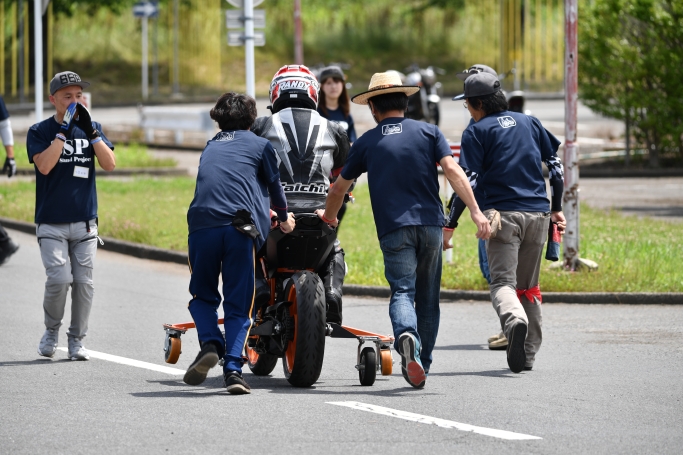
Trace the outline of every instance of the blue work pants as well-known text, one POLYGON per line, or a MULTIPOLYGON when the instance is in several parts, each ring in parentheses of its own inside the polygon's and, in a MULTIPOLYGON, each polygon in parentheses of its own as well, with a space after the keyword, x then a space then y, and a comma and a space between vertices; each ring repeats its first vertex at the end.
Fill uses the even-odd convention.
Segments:
POLYGON ((224 349, 219 349, 219 356, 225 357, 224 371, 241 371, 244 346, 252 322, 251 318, 254 296, 254 272, 255 250, 253 240, 238 231, 232 225, 197 230, 189 235, 189 259, 191 272, 190 291, 192 298, 189 304, 189 310, 195 322, 200 345, 211 342, 224 349), (223 276, 223 303, 225 336, 222 335, 219 327, 217 310, 221 302, 221 295, 218 289, 219 275, 223 276))

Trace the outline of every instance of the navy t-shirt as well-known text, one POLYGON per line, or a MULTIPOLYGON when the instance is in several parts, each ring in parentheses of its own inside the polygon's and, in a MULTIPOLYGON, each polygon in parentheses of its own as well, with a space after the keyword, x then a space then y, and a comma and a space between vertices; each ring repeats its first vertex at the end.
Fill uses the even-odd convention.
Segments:
POLYGON ((508 111, 504 111, 489 115, 469 125, 463 133, 461 142, 460 165, 479 174, 477 186, 484 193, 484 203, 480 205, 482 210, 494 208, 500 211, 548 212, 550 208, 542 168, 542 162, 556 155, 560 141, 543 127, 539 120, 525 114, 508 111))
MULTIPOLYGON (((60 224, 91 220, 97 217, 97 199, 95 177, 95 155, 93 147, 83 131, 74 126, 67 135, 67 141, 63 144, 62 154, 54 168, 46 176, 39 172, 36 165, 36 196, 35 223, 60 224)), ((61 132, 60 125, 53 116, 34 125, 29 129, 27 137, 27 148, 29 160, 32 164, 34 155, 44 152, 55 139, 57 133, 61 132)), ((115 148, 102 132, 100 123, 93 122, 93 126, 98 130, 104 142, 113 150, 115 148)))
POLYGON ((9 118, 10 116, 5 104, 4 100, 2 96, 0 96, 0 121, 3 121, 9 118))
POLYGON ((351 143, 355 142, 357 138, 356 135, 353 118, 350 114, 345 116, 341 108, 338 108, 334 110, 327 109, 327 115, 318 107, 318 113, 325 118, 329 120, 334 121, 338 123, 344 128, 351 143))
POLYGON ((441 132, 435 125, 404 118, 388 118, 379 123, 377 127, 365 133, 353 144, 341 175, 345 180, 352 180, 367 171, 373 213, 379 238, 400 227, 413 225, 444 226, 443 206, 439 193, 437 165, 443 157, 452 155, 451 148, 441 132))
POLYGON ((208 141, 200 159, 194 198, 190 205, 187 215, 189 234, 201 229, 230 225, 237 211, 241 209, 249 211, 261 235, 256 241, 257 249, 261 247, 269 230, 270 222, 270 201, 267 185, 280 178, 275 151, 269 141, 247 130, 221 131, 212 140, 208 141))

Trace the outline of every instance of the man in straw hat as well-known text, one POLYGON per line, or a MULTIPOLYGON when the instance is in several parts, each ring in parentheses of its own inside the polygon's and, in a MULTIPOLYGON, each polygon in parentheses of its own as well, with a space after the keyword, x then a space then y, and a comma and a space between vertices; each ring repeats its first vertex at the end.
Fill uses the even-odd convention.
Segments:
POLYGON ((442 228, 444 224, 444 215, 439 194, 437 163, 441 165, 453 188, 470 209, 472 219, 477 226, 477 238, 488 238, 490 230, 489 224, 477 205, 466 176, 453 159, 446 139, 435 125, 404 118, 409 96, 417 92, 419 87, 403 86, 397 73, 375 73, 370 81, 369 90, 354 97, 352 101, 357 104, 368 105, 378 126, 367 132, 354 143, 339 178, 328 194, 325 211, 318 211, 319 216, 331 225, 337 225, 336 217, 347 190, 356 178, 367 171, 372 205, 377 232, 384 258, 385 275, 392 292, 389 311, 396 340, 395 347, 402 357, 402 373, 407 382, 417 388, 423 387, 430 367, 440 319, 439 300, 441 273, 442 228))

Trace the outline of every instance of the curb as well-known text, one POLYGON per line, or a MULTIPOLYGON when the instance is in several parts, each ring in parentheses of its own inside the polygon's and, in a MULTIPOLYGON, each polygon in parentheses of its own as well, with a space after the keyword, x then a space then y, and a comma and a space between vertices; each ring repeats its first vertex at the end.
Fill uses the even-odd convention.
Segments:
MULTIPOLYGON (((124 168, 122 169, 118 169, 111 172, 101 171, 97 173, 97 178, 100 178, 141 175, 162 176, 187 176, 188 174, 187 169, 181 168, 124 168)), ((17 175, 26 176, 35 176, 35 170, 31 169, 17 169, 17 175)))
MULTIPOLYGON (((683 304, 683 293, 632 293, 588 292, 581 293, 565 292, 543 292, 543 303, 592 304, 683 304)), ((491 302, 490 293, 486 291, 448 290, 440 290, 440 301, 459 301, 466 300, 491 302)), ((344 285, 343 290, 345 295, 385 298, 389 298, 391 294, 389 287, 374 286, 344 285)))
MULTIPOLYGON (((628 293, 596 292, 543 292, 543 303, 590 304, 667 304, 676 305, 683 304, 683 293, 628 293)), ((98 245, 98 248, 143 259, 147 259, 188 265, 187 253, 164 249, 106 237, 102 237, 104 245, 98 245)), ((343 285, 343 293, 349 296, 383 298, 387 299, 391 297, 390 287, 378 286, 343 285)), ((490 293, 486 291, 458 290, 441 290, 440 299, 444 301, 475 301, 490 302, 490 293)), ((0 217, 0 224, 8 228, 35 235, 35 224, 0 217)))

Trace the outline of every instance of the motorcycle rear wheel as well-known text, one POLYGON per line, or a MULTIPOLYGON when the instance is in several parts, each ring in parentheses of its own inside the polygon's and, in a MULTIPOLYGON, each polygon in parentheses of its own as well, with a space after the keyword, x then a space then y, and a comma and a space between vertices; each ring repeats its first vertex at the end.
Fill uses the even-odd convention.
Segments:
POLYGON ((294 274, 286 288, 284 295, 286 300, 292 302, 288 309, 289 313, 294 319, 294 337, 288 343, 282 364, 285 376, 289 383, 296 387, 309 387, 315 383, 319 377, 322 369, 325 345, 326 309, 323 284, 321 280, 316 274, 306 271, 302 271, 294 274))

